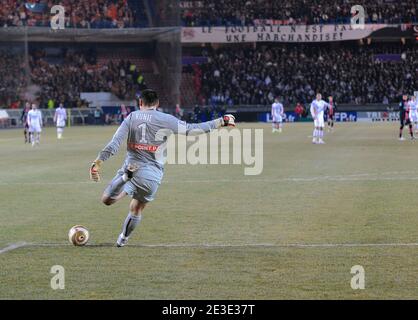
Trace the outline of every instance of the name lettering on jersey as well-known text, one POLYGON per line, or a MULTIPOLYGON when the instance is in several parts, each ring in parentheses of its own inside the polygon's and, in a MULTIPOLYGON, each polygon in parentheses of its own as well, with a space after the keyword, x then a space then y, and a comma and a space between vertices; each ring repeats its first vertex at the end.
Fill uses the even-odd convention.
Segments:
POLYGON ((139 113, 136 115, 136 119, 139 120, 141 120, 147 122, 151 122, 152 116, 152 114, 144 113, 139 113))

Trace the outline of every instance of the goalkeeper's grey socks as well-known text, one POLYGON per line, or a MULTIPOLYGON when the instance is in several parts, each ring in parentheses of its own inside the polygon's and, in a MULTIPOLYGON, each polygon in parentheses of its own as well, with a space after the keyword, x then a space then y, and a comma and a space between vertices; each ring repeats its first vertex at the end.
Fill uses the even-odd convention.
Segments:
POLYGON ((124 222, 122 232, 123 236, 127 238, 141 221, 142 219, 142 215, 137 216, 132 214, 133 213, 129 213, 124 222))

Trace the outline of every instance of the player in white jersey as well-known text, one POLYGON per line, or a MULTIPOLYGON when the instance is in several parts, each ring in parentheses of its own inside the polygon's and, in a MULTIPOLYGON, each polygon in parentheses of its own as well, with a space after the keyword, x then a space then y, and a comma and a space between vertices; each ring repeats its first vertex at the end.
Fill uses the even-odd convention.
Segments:
POLYGON ((415 126, 415 132, 417 135, 418 131, 418 102, 415 96, 413 95, 412 95, 408 104, 409 108, 409 117, 412 124, 413 125, 415 126))
POLYGON ((311 114, 313 119, 314 119, 314 125, 313 138, 312 143, 317 144, 324 144, 323 138, 324 128, 324 113, 325 109, 330 107, 330 105, 322 99, 322 95, 319 93, 317 93, 316 98, 311 104, 310 109, 311 114))
POLYGON ((64 108, 62 103, 60 103, 59 107, 56 109, 54 117, 54 122, 56 123, 57 131, 57 138, 61 140, 62 136, 64 130, 65 124, 66 126, 67 114, 65 108, 64 108))
POLYGON ((31 137, 32 146, 39 145, 40 141, 40 136, 42 129, 43 122, 42 119, 42 115, 41 111, 37 108, 36 104, 32 104, 32 109, 28 112, 27 119, 28 124, 29 128, 29 133, 31 137))
POLYGON ((282 132, 282 125, 284 112, 284 108, 282 104, 280 103, 278 98, 275 98, 275 101, 272 105, 271 113, 272 119, 272 132, 282 132))

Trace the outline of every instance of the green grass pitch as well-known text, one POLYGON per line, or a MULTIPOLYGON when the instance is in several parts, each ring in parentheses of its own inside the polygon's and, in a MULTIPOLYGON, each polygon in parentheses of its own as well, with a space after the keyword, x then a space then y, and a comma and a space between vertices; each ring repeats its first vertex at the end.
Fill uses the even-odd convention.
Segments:
POLYGON ((39 149, 23 144, 22 130, 0 130, 0 258, 0 299, 399 299, 418 299, 418 142, 397 141, 398 123, 338 123, 334 132, 325 136, 326 145, 311 145, 312 124, 288 124, 282 134, 272 134, 270 124, 241 124, 241 128, 264 128, 264 170, 260 176, 244 176, 243 165, 168 165, 155 201, 148 206, 141 225, 132 236, 128 247, 119 249, 113 246, 128 210, 128 198, 109 208, 100 203, 101 193, 123 161, 125 149, 104 164, 101 184, 88 181, 88 167, 99 151, 111 137, 117 127, 74 127, 65 129, 63 141, 56 141, 55 128, 45 128, 39 149), (75 224, 85 225, 91 232, 90 246, 74 247, 67 242, 68 229, 75 224), (356 264, 365 268, 365 290, 353 290, 350 285, 351 277, 350 270, 356 264), (65 269, 65 290, 51 290, 52 265, 62 265, 65 269), (28 245, 5 252, 4 248, 23 242, 28 245))

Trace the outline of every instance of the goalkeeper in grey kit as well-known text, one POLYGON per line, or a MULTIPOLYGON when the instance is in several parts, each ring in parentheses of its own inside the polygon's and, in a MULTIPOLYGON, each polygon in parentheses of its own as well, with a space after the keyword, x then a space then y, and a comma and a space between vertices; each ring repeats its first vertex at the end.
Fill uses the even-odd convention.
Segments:
POLYGON ((105 189, 102 198, 102 202, 107 205, 111 205, 128 195, 132 198, 129 213, 124 222, 122 232, 117 239, 116 246, 121 247, 127 244, 129 236, 142 219, 142 213, 147 203, 153 200, 163 177, 165 157, 168 135, 173 134, 188 134, 194 131, 205 132, 224 126, 235 126, 235 118, 231 115, 226 115, 220 118, 202 123, 189 124, 173 116, 156 110, 159 105, 158 94, 153 90, 148 89, 141 92, 139 103, 140 110, 131 113, 122 123, 111 140, 99 154, 97 158, 90 167, 90 177, 93 181, 100 182, 100 170, 103 163, 111 156, 117 153, 122 142, 127 139, 127 154, 123 166, 105 189))

